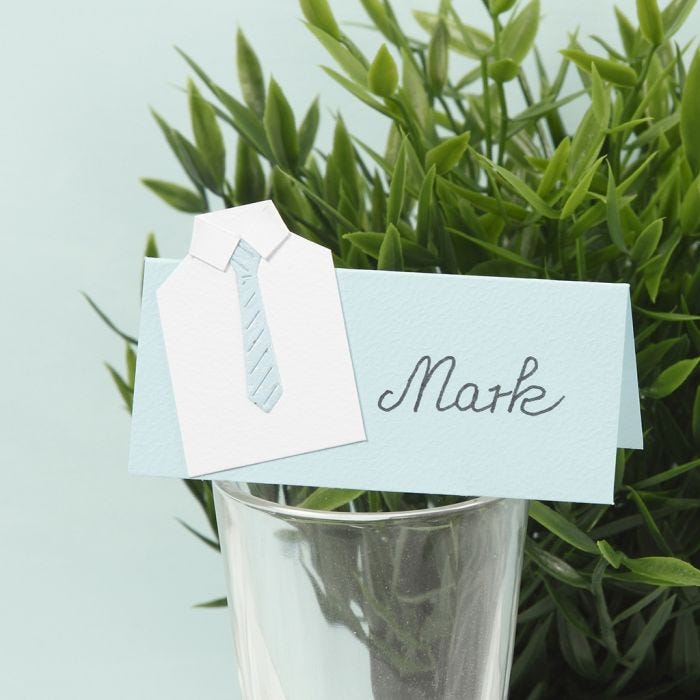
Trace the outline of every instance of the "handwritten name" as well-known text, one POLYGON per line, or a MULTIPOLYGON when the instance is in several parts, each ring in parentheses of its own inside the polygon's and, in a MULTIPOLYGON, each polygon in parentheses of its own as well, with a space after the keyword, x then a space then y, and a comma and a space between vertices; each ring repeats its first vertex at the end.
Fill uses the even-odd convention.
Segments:
POLYGON ((442 373, 443 379, 435 403, 435 409, 440 412, 456 409, 460 411, 489 412, 493 414, 498 406, 507 406, 507 412, 511 413, 516 409, 527 416, 538 416, 552 411, 563 402, 565 395, 552 403, 546 404, 547 391, 543 386, 528 382, 538 369, 539 365, 538 360, 531 356, 526 357, 519 374, 512 389, 504 391, 501 384, 497 384, 484 391, 477 384, 470 382, 461 385, 455 393, 449 386, 457 363, 454 356, 446 356, 434 363, 430 356, 426 355, 419 359, 397 399, 397 392, 387 389, 378 398, 378 407, 385 412, 393 411, 404 403, 413 387, 417 387, 413 410, 417 413, 422 404, 425 393, 431 383, 436 384, 440 380, 432 381, 440 369, 447 369, 442 373), (480 399, 487 391, 491 394, 490 399, 480 404, 480 399))

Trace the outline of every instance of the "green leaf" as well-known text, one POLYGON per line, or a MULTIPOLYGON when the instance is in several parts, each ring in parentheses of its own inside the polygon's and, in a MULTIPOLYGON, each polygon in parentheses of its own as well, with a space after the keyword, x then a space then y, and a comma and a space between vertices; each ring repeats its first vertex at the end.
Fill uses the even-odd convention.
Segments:
POLYGON ((201 162, 201 157, 194 146, 187 141, 178 131, 169 126, 165 120, 155 111, 151 110, 152 115, 166 139, 169 146, 180 164, 194 186, 199 190, 205 187, 203 170, 205 168, 201 162))
POLYGON ((238 139, 236 151, 236 163, 234 176, 235 200, 238 205, 256 202, 265 198, 266 188, 265 176, 258 156, 254 148, 242 139, 238 139))
POLYGON ((604 157, 601 157, 587 169, 579 180, 563 206, 560 216, 562 220, 570 217, 589 194, 589 189, 592 179, 604 157))
POLYGON ((598 623, 603 643, 608 650, 616 657, 619 655, 615 633, 613 629, 608 603, 603 590, 603 575, 608 566, 607 562, 603 559, 599 559, 596 563, 591 576, 591 590, 595 604, 595 609, 598 616, 598 623))
POLYGON ((502 58, 494 61, 488 64, 488 75, 494 80, 499 83, 509 82, 519 75, 520 68, 519 64, 509 58, 502 58))
MULTIPOLYGON (((297 188, 303 192, 307 198, 313 201, 326 214, 348 232, 357 229, 356 225, 348 219, 325 199, 317 194, 316 192, 303 182, 286 173, 277 167, 273 168, 273 177, 285 182, 296 190, 297 188)), ((334 235, 331 240, 327 240, 324 244, 331 248, 337 242, 334 235)))
POLYGON ((622 253, 627 253, 627 248, 625 242, 620 215, 621 203, 621 199, 618 193, 612 169, 608 161, 608 174, 606 198, 607 220, 609 234, 612 242, 622 253))
MULTIPOLYGON (((693 437, 696 443, 700 443, 700 384, 696 390, 695 396, 692 409, 692 415, 691 424, 693 437)), ((700 465, 700 460, 697 461, 700 465)))
POLYGON ((664 29, 661 14, 656 0, 636 0, 637 15, 642 33, 647 40, 654 46, 659 46, 664 40, 664 29))
POLYGON ((271 79, 263 118, 266 133, 275 161, 284 169, 293 173, 297 167, 299 156, 299 145, 293 112, 281 89, 274 79, 271 79))
POLYGON ((491 214, 501 217, 505 214, 519 222, 528 218, 529 212, 523 207, 513 202, 499 198, 492 197, 456 184, 441 176, 436 179, 437 199, 454 196, 464 199, 479 209, 491 214))
POLYGON ((227 597, 215 599, 209 601, 197 604, 193 607, 202 609, 215 608, 227 607, 227 597))
POLYGON ((574 523, 556 511, 539 501, 531 501, 529 507, 529 515, 541 525, 564 541, 583 551, 594 554, 598 554, 598 548, 592 539, 577 527, 574 523))
POLYGON ((363 86, 367 85, 367 68, 354 54, 349 51, 347 47, 338 40, 325 31, 310 24, 309 29, 313 33, 336 62, 352 80, 363 86))
POLYGON ((239 82, 244 101, 261 119, 263 115, 266 101, 264 75, 259 60, 252 47, 248 42, 241 29, 239 27, 236 38, 236 47, 237 67, 239 82))
POLYGON ((155 236, 154 232, 150 232, 147 237, 147 241, 144 253, 144 258, 159 258, 159 253, 155 236))
POLYGON ((630 257, 637 262, 640 263, 650 259, 658 246, 663 230, 663 219, 657 219, 652 222, 639 234, 632 247, 630 253, 630 257))
POLYGON ((643 610, 660 597, 666 595, 667 588, 663 586, 660 586, 650 593, 646 595, 617 615, 612 622, 613 626, 617 626, 619 623, 632 617, 643 610))
POLYGON ((536 194, 540 197, 545 197, 550 193, 558 181, 561 179, 565 172, 571 143, 568 135, 559 144, 549 161, 538 186, 536 194))
POLYGON ((299 145, 299 163, 304 164, 313 147, 316 137, 320 120, 319 101, 317 96, 312 102, 300 125, 298 137, 299 145))
POLYGON ((398 44, 405 41, 400 29, 397 24, 393 14, 388 11, 382 0, 360 0, 366 12, 374 25, 388 40, 394 44, 398 44))
POLYGON ((646 393, 649 397, 657 399, 665 398, 671 394, 683 384, 690 376, 700 361, 700 357, 695 358, 685 359, 677 362, 663 370, 648 389, 646 393))
POLYGON ((680 240, 681 234, 680 230, 676 230, 672 238, 666 242, 664 252, 657 255, 648 261, 643 270, 643 277, 645 286, 652 302, 656 302, 657 297, 663 275, 670 261, 670 259, 680 240))
POLYGON ((136 338, 121 331, 105 313, 101 309, 88 294, 84 292, 80 292, 90 306, 106 326, 125 341, 133 345, 137 345, 137 340, 136 338))
MULTIPOLYGON (((542 660, 550 658, 547 649, 547 637, 553 615, 549 614, 544 620, 535 625, 529 636, 524 642, 524 647, 514 660, 510 680, 513 685, 521 686, 523 682, 527 682, 527 676, 532 673, 532 669, 537 667, 542 660)), ((544 696, 538 693, 538 687, 542 691, 542 681, 539 681, 533 690, 533 694, 528 696, 526 700, 541 700, 544 696)))
POLYGON ((667 38, 671 38, 683 25, 696 4, 697 0, 672 0, 661 12, 663 24, 664 32, 667 38))
POLYGON ((216 551, 220 551, 220 547, 219 542, 215 540, 208 537, 189 525, 189 524, 179 518, 175 519, 189 532, 206 545, 216 551))
POLYGON ((559 108, 577 99, 587 92, 584 90, 580 90, 558 100, 548 99, 542 102, 536 103, 513 116, 509 118, 510 127, 508 131, 508 136, 512 137, 520 131, 531 126, 533 122, 542 117, 548 118, 557 117, 559 108))
POLYGON ((700 586, 700 570, 689 563, 675 557, 646 557, 633 559, 625 557, 624 564, 629 570, 650 580, 655 581, 657 585, 681 586, 700 586))
POLYGON ((446 139, 436 146, 432 148, 426 153, 425 162, 425 167, 427 171, 434 165, 438 174, 443 174, 451 170, 458 165, 467 149, 470 138, 470 132, 467 131, 459 135, 446 139))
POLYGON ((624 558, 624 555, 613 548, 606 540, 602 539, 597 541, 596 544, 598 550, 605 561, 616 569, 620 566, 624 558))
POLYGON ((567 166, 568 179, 572 183, 578 183, 583 175, 599 155, 606 133, 599 123, 591 106, 585 113, 578 126, 572 140, 567 166))
POLYGON ((690 314, 674 312, 655 311, 638 307, 634 308, 643 315, 656 320, 672 322, 681 322, 696 321, 700 320, 700 316, 690 314))
POLYGON ((314 510, 333 511, 346 505, 362 495, 366 491, 360 490, 336 489, 332 488, 317 488, 296 507, 314 510))
POLYGON ((424 246, 428 246, 430 239, 432 214, 434 194, 434 186, 436 174, 436 168, 433 164, 427 171, 420 188, 418 200, 418 207, 416 219, 416 233, 418 242, 424 246))
POLYGON ((336 40, 340 40, 342 36, 338 25, 327 0, 300 0, 300 7, 305 17, 311 26, 315 28, 319 28, 336 40))
POLYGON ((669 351, 678 345, 683 343, 683 337, 674 337, 655 343, 648 344, 641 350, 637 352, 637 365, 639 378, 642 379, 652 372, 657 369, 661 361, 669 351))
MULTIPOLYGON (((669 134, 680 123, 680 115, 677 111, 654 122, 643 131, 636 140, 628 141, 624 146, 625 150, 634 150, 652 143, 669 134)), ((631 129, 636 125, 640 125, 643 120, 635 120, 636 123, 627 124, 627 128, 631 129)), ((618 128, 625 125, 619 125, 618 128)))
POLYGON ((588 580, 583 575, 562 559, 536 544, 531 538, 526 537, 525 544, 525 553, 542 571, 556 579, 576 588, 588 589, 590 584, 588 580))
MULTIPOLYGON (((437 265, 437 260, 433 253, 423 246, 402 237, 400 242, 405 268, 423 268, 437 265)), ((387 234, 375 232, 362 232, 344 233, 343 238, 349 241, 367 255, 376 259, 379 258, 381 246, 387 234)))
POLYGON ((484 164, 487 169, 491 169, 495 172, 517 193, 535 209, 539 214, 548 218, 559 219, 559 214, 551 207, 533 190, 523 181, 518 177, 505 168, 494 164, 490 161, 474 152, 477 159, 484 164))
POLYGON ((389 511, 395 512, 404 509, 404 506, 402 501, 403 495, 402 493, 394 492, 381 492, 381 498, 385 503, 389 511))
POLYGON ((457 229, 447 226, 447 230, 451 233, 469 241, 481 248, 496 256, 523 268, 534 270, 541 273, 543 269, 529 260, 509 249, 503 247, 475 237, 457 229))
POLYGON ((125 359, 127 371, 127 385, 133 390, 135 384, 136 366, 136 362, 137 358, 132 346, 131 343, 127 342, 125 350, 125 359))
POLYGON ((390 189, 387 206, 387 224, 397 224, 400 218, 403 206, 405 194, 405 185, 407 168, 406 165, 406 139, 404 139, 399 150, 396 160, 390 185, 390 189))
POLYGON ((368 227, 373 230, 383 230, 386 225, 386 196, 382 180, 378 171, 375 171, 372 181, 371 196, 371 209, 369 225, 368 227))
MULTIPOLYGON (((638 482, 634 485, 636 489, 643 489, 658 485, 683 474, 700 466, 700 459, 696 459, 684 464, 676 466, 638 482)), ((698 404, 698 396, 700 396, 700 385, 696 392, 696 399, 695 404, 698 404)))
POLYGON ((686 191, 682 196, 682 200, 680 212, 680 220, 683 235, 693 235, 700 227, 700 174, 690 185, 686 191))
POLYGON ((591 65, 591 91, 593 111, 600 126, 607 129, 610 118, 610 95, 600 76, 595 64, 591 65))
POLYGON ((352 142, 342 118, 339 116, 336 121, 333 140, 333 162, 337 168, 346 189, 355 204, 359 201, 360 196, 355 153, 352 142))
POLYGON ((265 134, 265 130, 258 115, 251 109, 244 104, 240 102, 214 82, 200 66, 182 50, 176 49, 180 54, 226 109, 228 114, 217 111, 218 115, 228 121, 237 131, 241 135, 253 145, 260 154, 269 159, 273 158, 265 134))
POLYGON ((115 385, 123 400, 128 411, 131 412, 133 404, 133 390, 115 368, 106 362, 105 365, 115 385))
POLYGON ((627 673, 634 673, 635 669, 643 662, 647 655, 648 651, 652 646, 669 619, 671 613, 677 596, 671 596, 662 602, 646 624, 636 633, 632 644, 623 658, 623 663, 629 667, 627 673))
POLYGON ((672 553, 663 536, 642 495, 637 492, 633 487, 626 487, 629 494, 629 498, 634 502, 650 535, 656 546, 662 550, 666 554, 672 555, 672 553))
POLYGON ((215 186, 213 190, 218 193, 222 192, 225 173, 225 162, 226 156, 223 138, 213 107, 204 99, 197 89, 193 81, 189 81, 188 85, 190 116, 196 145, 203 157, 206 164, 213 176, 215 186))
POLYGON ((540 8, 539 0, 531 0, 520 13, 511 18, 501 32, 501 45, 504 56, 519 64, 523 61, 533 44, 539 24, 540 8))
POLYGON ((377 268, 380 270, 393 270, 400 271, 404 269, 404 259, 402 249, 402 242, 400 234, 397 228, 393 224, 389 224, 387 231, 383 238, 379 251, 377 268))
POLYGON ((636 40, 637 32, 627 16, 620 11, 618 7, 614 7, 618 28, 625 51, 629 57, 633 52, 636 40))
POLYGON ((393 119, 398 119, 390 107, 386 106, 372 96, 368 90, 335 71, 327 66, 323 66, 322 70, 342 86, 349 92, 371 108, 393 119))
POLYGON ((367 74, 367 83, 370 90, 375 94, 381 97, 387 98, 392 96, 396 90, 399 78, 398 73, 398 68, 386 45, 382 44, 371 64, 367 74))
POLYGON ((206 194, 205 190, 209 190, 218 194, 221 189, 221 182, 217 180, 212 169, 206 160, 202 152, 179 132, 173 130, 172 137, 178 151, 182 156, 181 162, 206 204, 206 194))
MULTIPOLYGON (((450 36, 450 46, 457 52, 474 59, 480 59, 491 51, 493 47, 493 39, 485 32, 475 27, 464 25, 453 10, 451 19, 444 20, 450 36)), ((413 15, 420 26, 432 35, 439 18, 437 14, 414 10, 413 15)))
POLYGON ((560 614, 572 627, 586 637, 596 639, 597 637, 587 620, 577 606, 575 593, 562 586, 558 586, 547 579, 543 581, 548 592, 560 614))
POLYGON ((218 540, 218 531, 211 482, 205 481, 198 479, 184 479, 182 482, 200 506, 214 535, 218 540))
POLYGON ((674 628, 671 651, 671 665, 673 674, 677 678, 687 679, 686 686, 696 685, 700 679, 700 635, 692 612, 686 611, 679 615, 674 628))
MULTIPOLYGON (((557 597, 561 599, 559 603, 559 614, 557 615, 558 645, 562 656, 579 677, 593 679, 597 677, 596 663, 588 636, 577 625, 572 622, 570 612, 578 611, 577 607, 571 602, 564 606, 560 603, 569 599, 557 593, 557 597)), ((540 692, 534 697, 540 700, 543 696, 544 685, 541 681, 540 692)), ((576 622, 584 620, 580 615, 576 618, 576 622)), ((527 700, 533 700, 532 696, 528 695, 527 700)))
POLYGON ((652 152, 649 156, 645 158, 643 162, 639 165, 622 181, 618 187, 618 192, 621 196, 644 174, 649 175, 649 166, 656 158, 658 154, 657 152, 652 152))
POLYGON ((165 181, 149 178, 143 178, 141 182, 170 206, 181 211, 191 213, 201 213, 207 211, 207 206, 204 200, 199 194, 179 185, 165 181))
POLYGON ((686 159, 695 177, 700 174, 700 129, 698 129, 698 115, 700 115, 700 50, 697 50, 691 64, 686 77, 682 95, 680 111, 681 112, 680 131, 686 159))
POLYGON ((580 68, 588 73, 592 73, 592 65, 595 65, 601 77, 610 82, 622 87, 632 87, 636 85, 637 81, 637 75, 633 69, 627 65, 584 52, 577 49, 566 49, 559 52, 565 57, 576 64, 580 68))
POLYGON ((515 5, 516 0, 488 0, 488 5, 490 13, 494 16, 498 16, 498 15, 508 11, 515 5))
POLYGON ((448 57, 449 33, 445 22, 441 17, 436 24, 428 47, 427 64, 427 72, 429 83, 433 92, 437 92, 441 91, 446 82, 448 73, 448 57))
POLYGON ((418 71, 415 65, 411 54, 406 51, 402 51, 402 100, 409 106, 416 118, 419 126, 423 130, 427 129, 431 114, 432 114, 428 98, 422 76, 418 71))

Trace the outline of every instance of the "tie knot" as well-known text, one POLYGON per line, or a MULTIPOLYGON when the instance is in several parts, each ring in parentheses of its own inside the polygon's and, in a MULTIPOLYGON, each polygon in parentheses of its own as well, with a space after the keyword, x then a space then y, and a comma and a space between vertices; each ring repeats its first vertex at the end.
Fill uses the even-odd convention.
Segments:
POLYGON ((254 274, 257 270, 260 259, 260 255, 245 241, 241 239, 237 245, 231 257, 230 263, 234 268, 245 274, 254 274))

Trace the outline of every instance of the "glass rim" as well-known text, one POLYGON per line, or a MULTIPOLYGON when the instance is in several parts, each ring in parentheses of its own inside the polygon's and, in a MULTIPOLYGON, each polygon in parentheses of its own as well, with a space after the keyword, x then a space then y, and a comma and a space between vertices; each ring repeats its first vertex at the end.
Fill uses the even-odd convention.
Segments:
POLYGON ((245 492, 241 487, 241 482, 218 480, 212 480, 213 487, 225 498, 237 501, 253 508, 273 514, 289 516, 301 519, 350 523, 372 522, 403 519, 418 519, 482 508, 496 503, 505 500, 503 497, 466 497, 463 501, 453 504, 420 509, 385 512, 357 512, 329 511, 303 508, 272 502, 245 492))

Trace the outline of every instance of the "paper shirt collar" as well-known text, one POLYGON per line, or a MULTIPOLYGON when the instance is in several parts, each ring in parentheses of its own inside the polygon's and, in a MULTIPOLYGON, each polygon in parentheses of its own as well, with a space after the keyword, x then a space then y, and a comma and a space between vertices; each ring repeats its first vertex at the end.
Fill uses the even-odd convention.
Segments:
POLYGON ((239 241, 243 239, 255 249, 261 257, 268 258, 290 234, 280 215, 271 200, 259 202, 195 216, 194 220, 193 233, 189 251, 191 255, 223 271, 227 268, 231 257, 239 241))

